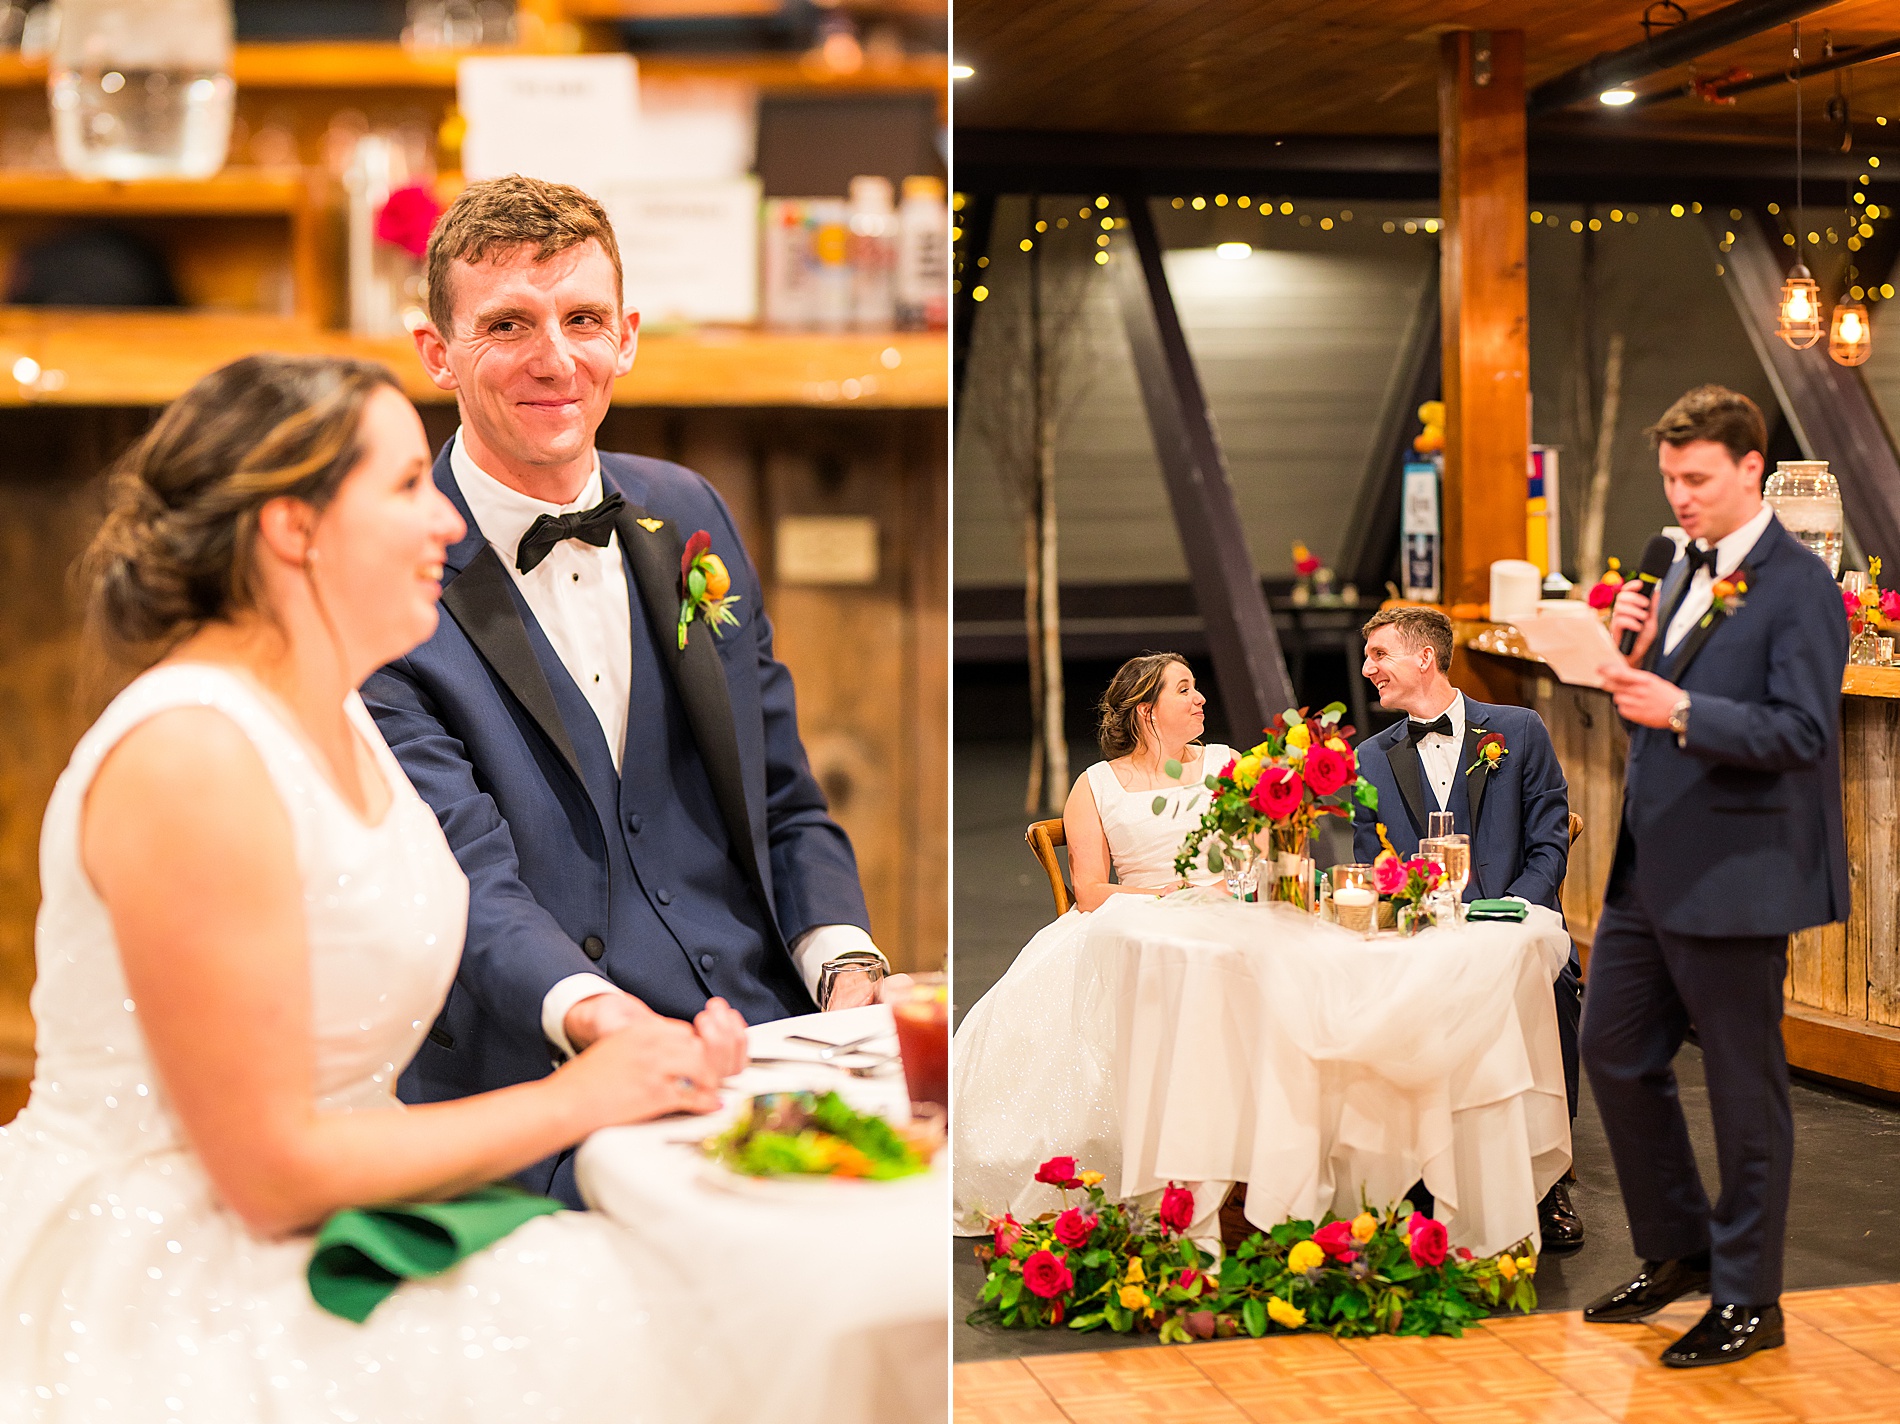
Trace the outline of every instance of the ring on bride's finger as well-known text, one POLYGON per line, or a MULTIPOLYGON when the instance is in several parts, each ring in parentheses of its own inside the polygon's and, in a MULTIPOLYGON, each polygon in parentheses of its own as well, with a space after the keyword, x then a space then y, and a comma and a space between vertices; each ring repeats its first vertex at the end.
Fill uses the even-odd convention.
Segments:
POLYGON ((692 1077, 682 1075, 675 1078, 676 1086, 685 1092, 695 1092, 699 1089, 696 1082, 692 1077))

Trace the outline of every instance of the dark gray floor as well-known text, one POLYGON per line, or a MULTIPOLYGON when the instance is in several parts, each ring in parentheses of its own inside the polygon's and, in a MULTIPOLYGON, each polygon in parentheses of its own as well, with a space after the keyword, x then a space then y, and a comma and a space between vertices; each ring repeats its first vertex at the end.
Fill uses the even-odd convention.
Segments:
MULTIPOLYGON (((1900 1280, 1900 1111, 1797 1079, 1794 1095, 1796 1157, 1785 1277, 1788 1290, 1900 1280)), ((1006 969, 1017 951, 1053 915, 1047 884, 1024 843, 1021 804, 1027 753, 1015 748, 960 743, 956 750, 955 986, 958 1005, 972 1004, 1006 969)), ((1634 1263, 1607 1148, 1587 1084, 1572 1140, 1578 1184, 1574 1197, 1590 1237, 1584 1249, 1568 1258, 1544 1257, 1538 1280, 1541 1309, 1573 1310, 1628 1276, 1634 1263)), ((969 1361, 1153 1343, 1155 1338, 1057 1330, 1009 1332, 966 1324, 982 1284, 982 1270, 965 1239, 955 1247, 956 1360, 969 1361)), ((1711 1175, 1715 1158, 1700 1053, 1689 1045, 1677 1060, 1682 1096, 1696 1150, 1711 1175)), ((1076 747, 1071 756, 1077 770, 1095 757, 1092 748, 1076 747)))

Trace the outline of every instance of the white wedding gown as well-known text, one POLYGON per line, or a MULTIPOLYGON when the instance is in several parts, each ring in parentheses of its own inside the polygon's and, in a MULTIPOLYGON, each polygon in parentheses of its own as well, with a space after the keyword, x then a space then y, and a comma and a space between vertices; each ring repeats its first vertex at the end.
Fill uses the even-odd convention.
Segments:
MULTIPOLYGON (((1112 1195, 1120 1181, 1123 1154, 1112 1080, 1115 1033, 1112 984, 1085 951, 1089 915, 1073 908, 1035 935, 1001 978, 962 1018, 953 1040, 953 1113, 956 1231, 967 1236, 985 1233, 987 1216, 1011 1212, 1021 1221, 1064 1205, 1061 1192, 1033 1180, 1039 1164, 1053 1156, 1074 1156, 1080 1170, 1101 1171, 1112 1195)), ((1116 881, 1132 885, 1165 885, 1179 878, 1172 864, 1182 842, 1207 807, 1203 776, 1218 772, 1235 753, 1223 744, 1208 744, 1191 784, 1164 792, 1125 790, 1106 761, 1094 763, 1086 773, 1107 840, 1116 881), (1160 815, 1153 808, 1158 793, 1167 801, 1160 815)), ((1193 884, 1215 884, 1221 877, 1198 866, 1188 877, 1193 884)), ((1195 1236, 1219 1202, 1198 1202, 1195 1236)))
POLYGON ((167 707, 215 706, 250 736, 290 814, 305 893, 317 1105, 325 1112, 396 1112, 395 1080, 443 1003, 457 968, 467 911, 467 884, 440 831, 354 695, 349 709, 394 794, 383 822, 366 827, 337 796, 299 740, 240 679, 211 667, 173 666, 139 677, 82 739, 52 796, 43 827, 34 1011, 38 1057, 30 1104, 0 1136, 0 1420, 202 1424, 431 1421, 749 1421, 775 1418, 769 1323, 745 1319, 743 1283, 697 1280, 689 1244, 627 1228, 592 1212, 542 1216, 437 1279, 404 1285, 360 1326, 320 1311, 307 1292, 310 1237, 260 1240, 218 1198, 169 1103, 126 986, 109 917, 82 871, 77 847, 82 799, 105 754, 135 725, 167 707))

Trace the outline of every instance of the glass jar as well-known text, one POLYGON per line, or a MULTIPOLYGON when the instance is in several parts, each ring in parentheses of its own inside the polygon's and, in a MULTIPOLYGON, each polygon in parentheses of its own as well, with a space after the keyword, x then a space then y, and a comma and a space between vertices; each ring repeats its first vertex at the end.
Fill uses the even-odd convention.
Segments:
POLYGON ((57 149, 62 164, 76 176, 116 180, 211 177, 225 164, 232 126, 235 88, 232 76, 233 21, 230 0, 57 0, 56 29, 47 86, 57 149))
POLYGON ((1843 518, 1838 484, 1829 471, 1827 461, 1780 461, 1764 484, 1763 495, 1787 530, 1828 564, 1831 576, 1839 577, 1843 545, 1843 518))

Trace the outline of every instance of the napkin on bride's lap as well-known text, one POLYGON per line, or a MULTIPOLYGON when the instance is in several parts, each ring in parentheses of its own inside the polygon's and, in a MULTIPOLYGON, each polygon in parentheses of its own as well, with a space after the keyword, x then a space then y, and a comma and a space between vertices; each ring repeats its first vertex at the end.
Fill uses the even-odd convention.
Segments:
POLYGON ((559 1202, 504 1184, 492 1184, 447 1201, 402 1203, 348 1209, 334 1213, 319 1231, 307 1275, 315 1303, 330 1313, 360 1323, 406 1280, 433 1277, 495 1242, 535 1217, 563 1209, 559 1202))

